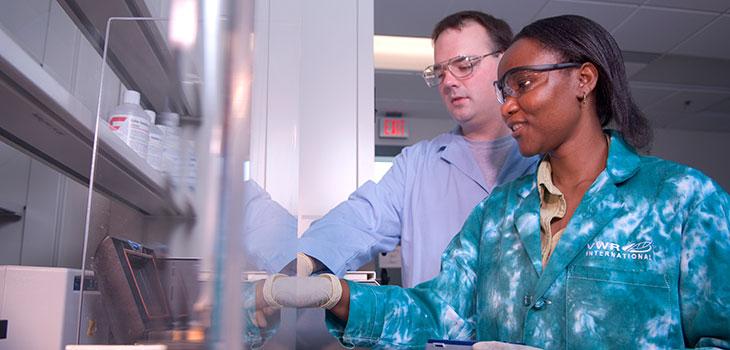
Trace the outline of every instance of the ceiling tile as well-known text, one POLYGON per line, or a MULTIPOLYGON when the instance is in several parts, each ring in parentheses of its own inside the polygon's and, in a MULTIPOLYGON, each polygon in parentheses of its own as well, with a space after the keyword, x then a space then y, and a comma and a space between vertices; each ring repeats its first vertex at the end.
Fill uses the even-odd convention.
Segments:
POLYGON ((730 46, 728 42, 730 30, 730 16, 722 16, 695 36, 682 44, 673 51, 673 53, 695 56, 730 59, 730 46))
POLYGON ((711 14, 671 9, 641 8, 627 21, 614 31, 614 36, 622 49, 626 50, 661 53, 667 52, 708 23, 717 16, 711 14))
POLYGON ((730 89, 730 60, 726 60, 674 55, 670 55, 659 58, 631 77, 633 81, 651 82, 667 84, 685 85, 707 89, 714 89, 725 90, 730 89))
POLYGON ((682 91, 665 100, 660 104, 651 107, 651 110, 655 110, 661 112, 671 113, 680 112, 685 112, 692 113, 701 112, 713 105, 730 97, 730 93, 699 92, 691 91, 682 91))
POLYGON ((577 1, 594 2, 598 2, 612 4, 620 3, 629 4, 634 4, 638 5, 643 4, 645 0, 575 0, 577 1))
POLYGON ((730 114, 730 98, 716 104, 709 107, 708 107, 707 111, 714 112, 730 114))
POLYGON ((661 101, 661 103, 651 105, 645 112, 653 120, 658 122, 658 126, 662 127, 675 124, 679 120, 683 120, 689 115, 693 115, 703 111, 713 105, 730 97, 730 93, 715 93, 687 91, 681 91, 661 101))
POLYGON ((724 12, 730 8, 730 3, 726 0, 690 0, 692 1, 684 0, 648 0, 644 5, 651 5, 683 9, 709 11, 720 12, 724 12))
POLYGON ((730 132, 730 114, 714 113, 699 113, 697 114, 693 114, 687 115, 674 121, 665 127, 671 129, 702 131, 715 132, 730 132))
POLYGON ((435 24, 443 18, 448 9, 449 4, 447 1, 429 0, 420 0, 415 10, 413 1, 405 0, 379 0, 374 2, 374 30, 376 35, 388 35, 430 37, 432 31, 435 24))
POLYGON ((589 3, 569 0, 556 0, 548 3, 537 16, 537 18, 543 18, 566 14, 571 14, 580 15, 591 19, 595 21, 605 28, 610 31, 617 27, 627 17, 637 8, 637 5, 605 3, 597 3, 593 2, 589 3))
POLYGON ((634 100, 640 109, 644 110, 648 108, 666 98, 670 95, 677 92, 677 90, 674 90, 655 88, 631 85, 630 85, 632 96, 634 100))
POLYGON ((647 64, 654 61, 658 58, 662 56, 661 54, 632 51, 622 50, 622 55, 625 61, 630 62, 647 64))
POLYGON ((644 63, 624 62, 627 77, 631 78, 634 75, 640 71, 648 65, 644 63))
POLYGON ((533 21, 533 19, 542 8, 546 4, 547 0, 450 0, 449 13, 465 10, 477 10, 485 12, 502 19, 509 23, 515 33, 516 33, 523 27, 533 21))
POLYGON ((649 120, 649 125, 653 128, 662 128, 666 127, 666 122, 665 122, 658 117, 654 115, 650 115, 645 113, 645 117, 649 120))

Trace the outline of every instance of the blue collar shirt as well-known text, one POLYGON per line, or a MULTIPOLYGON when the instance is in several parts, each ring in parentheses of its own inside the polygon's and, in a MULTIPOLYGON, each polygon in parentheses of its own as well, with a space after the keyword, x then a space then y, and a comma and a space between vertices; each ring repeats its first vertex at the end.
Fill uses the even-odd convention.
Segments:
POLYGON ((516 141, 512 140, 508 156, 499 172, 496 184, 487 184, 470 148, 458 128, 451 132, 442 134, 433 139, 407 147, 394 160, 392 167, 378 183, 369 181, 355 191, 348 200, 340 204, 319 220, 315 221, 299 240, 299 250, 321 261, 336 274, 341 275, 350 270, 354 270, 371 260, 379 253, 389 252, 401 243, 403 286, 412 286, 432 278, 438 274, 441 254, 475 206, 491 193, 496 185, 508 182, 535 170, 538 158, 524 158, 520 153, 516 141))

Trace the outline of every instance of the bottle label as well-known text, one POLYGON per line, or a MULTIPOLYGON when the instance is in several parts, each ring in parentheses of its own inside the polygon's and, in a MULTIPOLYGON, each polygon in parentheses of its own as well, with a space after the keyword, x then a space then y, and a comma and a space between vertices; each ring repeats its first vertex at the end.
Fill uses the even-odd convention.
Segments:
POLYGON ((109 125, 113 133, 120 137, 123 141, 139 155, 145 158, 147 154, 147 150, 149 134, 149 120, 135 115, 112 115, 109 120, 109 125))
POLYGON ((164 141, 162 134, 151 130, 149 134, 149 140, 147 154, 147 161, 150 166, 154 169, 160 171, 164 171, 163 163, 164 141))
POLYGON ((126 121, 128 117, 126 116, 112 116, 109 120, 109 126, 113 132, 119 130, 126 121))
POLYGON ((158 125, 158 128, 162 130, 164 135, 162 158, 163 167, 165 171, 171 175, 174 179, 182 175, 180 154, 181 150, 179 131, 177 127, 162 125, 158 125))

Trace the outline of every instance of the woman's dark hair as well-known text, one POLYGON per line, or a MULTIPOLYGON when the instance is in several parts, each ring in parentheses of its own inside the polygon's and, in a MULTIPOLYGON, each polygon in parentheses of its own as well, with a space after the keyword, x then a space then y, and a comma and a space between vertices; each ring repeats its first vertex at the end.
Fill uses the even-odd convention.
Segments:
POLYGON ((485 28, 489 36, 492 40, 495 46, 494 50, 505 51, 512 40, 513 33, 509 25, 503 20, 494 17, 483 12, 470 10, 471 11, 463 11, 452 14, 442 19, 435 27, 430 38, 434 41, 447 29, 460 29, 470 21, 475 22, 485 28))
POLYGON ((610 33, 598 24, 587 18, 575 15, 565 15, 538 20, 525 27, 515 36, 514 41, 527 38, 539 41, 546 48, 559 54, 565 62, 591 63, 597 67, 599 75, 596 87, 596 106, 601 125, 605 127, 612 122, 629 144, 638 149, 648 149, 652 140, 652 131, 648 121, 634 101, 631 95, 625 71, 623 58, 619 47, 610 33))

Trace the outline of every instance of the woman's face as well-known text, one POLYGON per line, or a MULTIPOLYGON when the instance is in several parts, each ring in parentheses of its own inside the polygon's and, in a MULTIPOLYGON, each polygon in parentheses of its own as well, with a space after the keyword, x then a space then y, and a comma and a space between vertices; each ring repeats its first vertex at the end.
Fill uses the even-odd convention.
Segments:
POLYGON ((518 142, 521 154, 528 156, 552 152, 565 142, 579 124, 580 114, 580 102, 578 96, 583 95, 579 90, 580 64, 566 64, 558 54, 543 47, 541 43, 533 39, 519 39, 506 51, 498 67, 499 85, 503 91, 504 101, 501 107, 501 113, 507 126, 512 130, 512 135, 518 142))

